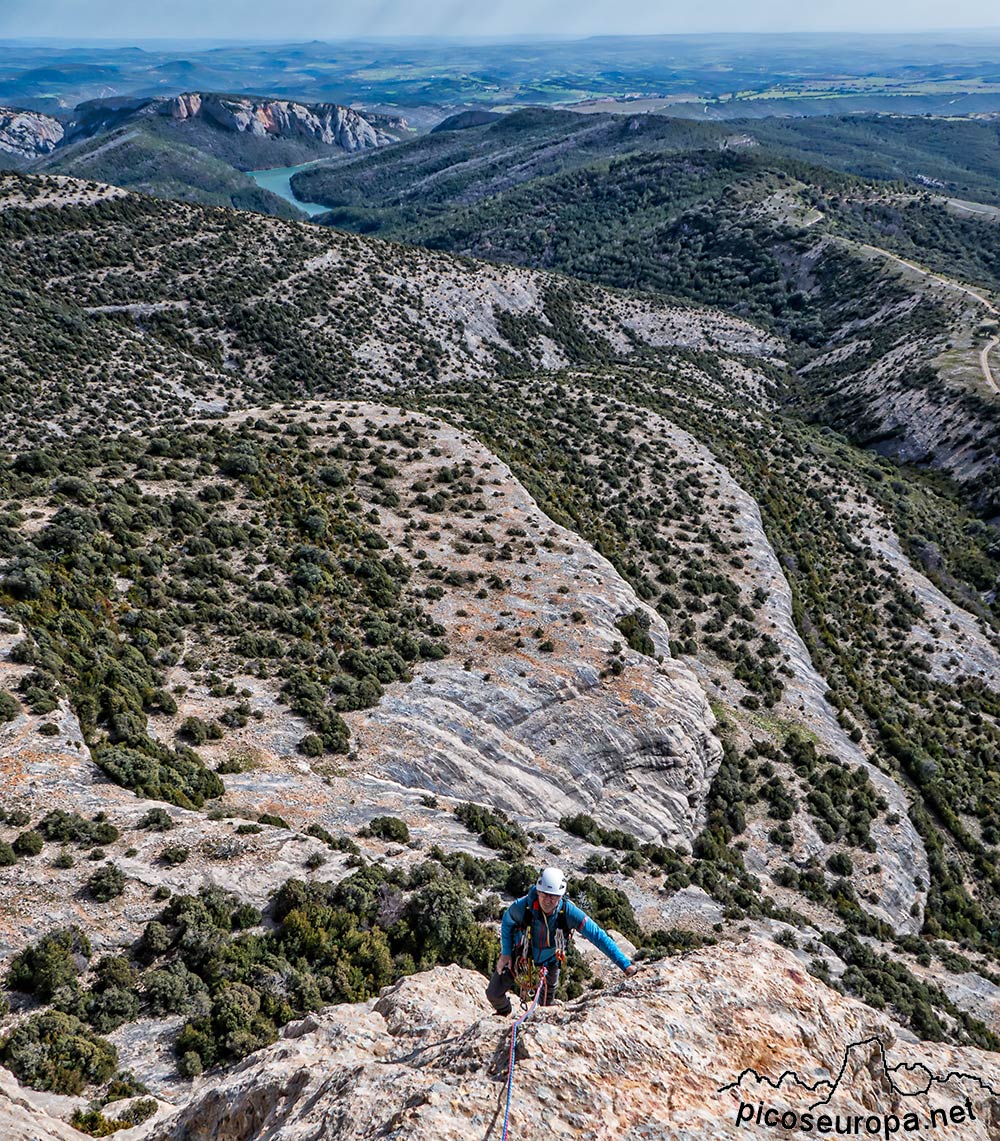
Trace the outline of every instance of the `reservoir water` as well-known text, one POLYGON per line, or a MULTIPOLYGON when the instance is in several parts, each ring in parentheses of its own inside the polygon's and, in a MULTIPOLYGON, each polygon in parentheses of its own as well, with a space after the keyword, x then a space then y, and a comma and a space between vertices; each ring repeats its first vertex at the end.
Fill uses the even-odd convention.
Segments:
POLYGON ((292 192, 290 184, 291 177, 299 171, 307 169, 316 164, 307 163, 296 166, 246 172, 259 186, 280 196, 311 216, 326 212, 329 208, 320 204, 303 202, 296 198, 292 192))

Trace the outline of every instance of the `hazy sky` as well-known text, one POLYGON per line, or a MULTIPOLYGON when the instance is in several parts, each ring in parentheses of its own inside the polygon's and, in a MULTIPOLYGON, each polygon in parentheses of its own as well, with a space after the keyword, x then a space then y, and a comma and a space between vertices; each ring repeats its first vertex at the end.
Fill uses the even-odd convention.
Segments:
POLYGON ((708 4, 677 0, 500 0, 490 3, 459 0, 154 0, 0 0, 0 37, 178 38, 263 39, 282 41, 374 35, 460 35, 561 34, 566 35, 679 33, 705 31, 884 31, 893 32, 1000 27, 999 0, 839 0, 835 3, 804 4, 801 0, 713 0, 708 4))

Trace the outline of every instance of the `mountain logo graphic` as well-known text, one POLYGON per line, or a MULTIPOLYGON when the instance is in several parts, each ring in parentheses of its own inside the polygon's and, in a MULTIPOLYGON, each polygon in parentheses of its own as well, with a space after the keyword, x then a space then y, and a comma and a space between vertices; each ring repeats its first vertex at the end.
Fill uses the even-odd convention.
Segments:
POLYGON ((736 1113, 736 1124, 803 1133, 833 1134, 890 1138, 906 1134, 978 1121, 970 1096, 963 1094, 961 1100, 955 1104, 930 1108, 918 1102, 907 1105, 904 1100, 899 1113, 835 1114, 823 1111, 830 1103, 845 1077, 853 1052, 863 1053, 860 1065, 874 1076, 877 1064, 880 1068, 886 1094, 899 1106, 901 1099, 921 1099, 934 1092, 942 1093, 951 1080, 972 1083, 983 1096, 1000 1097, 1000 1092, 978 1075, 956 1070, 941 1076, 922 1063, 902 1062, 890 1065, 882 1039, 875 1036, 848 1044, 845 1048, 840 1068, 834 1080, 804 1081, 794 1070, 786 1070, 776 1080, 748 1066, 735 1080, 719 1087, 719 1093, 739 1091, 742 1096, 744 1080, 750 1078, 774 1091, 790 1090, 815 1096, 805 1111, 740 1100, 736 1113))

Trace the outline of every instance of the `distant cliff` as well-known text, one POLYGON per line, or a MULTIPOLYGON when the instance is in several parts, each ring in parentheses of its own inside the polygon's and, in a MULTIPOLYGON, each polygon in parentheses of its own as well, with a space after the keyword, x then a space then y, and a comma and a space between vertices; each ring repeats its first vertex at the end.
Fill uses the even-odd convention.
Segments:
POLYGON ((0 107, 0 150, 28 160, 51 153, 64 137, 64 126, 55 118, 41 113, 0 107))
POLYGON ((312 140, 351 151, 373 148, 395 142, 395 138, 370 122, 353 109, 336 104, 307 105, 290 101, 196 93, 185 93, 174 98, 150 101, 139 113, 164 115, 176 120, 203 119, 217 127, 236 133, 312 140))

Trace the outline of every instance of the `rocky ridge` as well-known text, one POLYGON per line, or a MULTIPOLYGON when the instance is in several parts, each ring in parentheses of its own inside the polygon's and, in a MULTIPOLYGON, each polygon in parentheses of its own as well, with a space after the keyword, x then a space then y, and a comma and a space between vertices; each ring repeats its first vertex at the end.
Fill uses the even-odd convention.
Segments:
MULTIPOLYGON (((406 543, 402 517, 382 504, 380 529, 393 551, 412 562, 418 584, 425 578, 417 563, 440 559, 470 585, 431 604, 431 616, 449 631, 453 650, 446 660, 422 663, 414 682, 392 684, 376 707, 347 714, 353 740, 349 769, 295 758, 302 724, 276 702, 276 686, 248 675, 237 679, 262 717, 202 751, 212 765, 244 754, 253 759, 246 771, 228 774, 226 803, 239 810, 278 813, 300 830, 313 822, 335 832, 356 828, 386 810, 400 815, 425 843, 469 844, 420 804, 420 794, 488 803, 508 810, 555 842, 566 840, 553 821, 582 811, 651 840, 690 845, 703 822, 703 801, 721 755, 713 713, 692 671, 671 658, 664 621, 650 614, 657 658, 622 649, 626 669, 618 676, 606 670, 614 642, 622 643, 616 621, 642 604, 612 566, 576 535, 549 522, 503 462, 449 426, 374 404, 328 405, 331 419, 343 413, 363 419, 371 431, 419 422, 428 434, 429 457, 405 469, 405 480, 433 479, 440 470, 469 461, 487 477, 493 529, 500 539, 511 529, 527 537, 510 539, 523 552, 514 563, 491 563, 461 538, 461 517, 438 519, 443 531, 422 536, 420 556, 406 543), (505 579, 480 600, 477 584, 502 567, 505 579), (520 638, 529 627, 542 629, 542 637, 520 638)), ((261 903, 322 844, 273 828, 227 852, 234 822, 206 822, 197 814, 176 810, 178 827, 170 833, 170 844, 189 843, 200 857, 175 871, 157 864, 157 837, 137 838, 138 853, 122 863, 137 884, 116 906, 87 909, 89 930, 114 942, 151 916, 141 888, 165 884, 176 890, 200 881, 235 886, 261 903)), ((128 829, 149 806, 109 782, 89 759, 75 715, 64 705, 59 714, 59 732, 40 749, 37 728, 53 718, 23 714, 0 730, 9 764, 4 774, 4 799, 35 814, 44 806, 91 814, 103 809, 118 826, 128 829)), ((12 951, 37 934, 42 894, 47 918, 69 922, 79 906, 50 887, 44 866, 24 863, 3 872, 20 903, 0 921, 0 942, 12 951)), ((175 715, 149 718, 154 737, 171 741, 186 716, 212 717, 227 705, 180 664, 167 671, 170 688, 183 690, 175 715)), ((9 659, 22 633, 0 634, 0 682, 10 690, 31 670, 9 659)), ((195 634, 186 644, 190 654, 213 652, 195 634)), ((324 866, 322 879, 344 874, 342 860, 324 866)))
MULTIPOLYGON (((629 355, 649 349, 694 348, 773 361, 781 352, 780 342, 748 322, 715 312, 591 287, 569 288, 545 273, 508 266, 485 267, 457 258, 309 226, 176 204, 166 205, 113 188, 78 181, 79 195, 72 194, 70 178, 0 174, 0 217, 19 230, 18 209, 121 199, 118 212, 100 208, 88 219, 67 216, 60 234, 18 236, 3 248, 0 267, 31 282, 31 310, 50 310, 52 289, 75 314, 70 333, 87 344, 62 358, 60 379, 49 373, 34 386, 32 404, 0 407, 0 434, 12 442, 44 422, 48 433, 113 424, 119 428, 260 402, 251 394, 300 383, 304 368, 321 395, 370 395, 404 389, 418 375, 452 379, 490 376, 516 362, 524 367, 558 368, 583 351, 629 355), (71 248, 91 251, 94 263, 67 275, 58 270, 71 248), (115 371, 115 392, 94 379, 103 366, 115 371), (55 390, 72 382, 77 393, 69 409, 55 390), (193 249, 201 250, 198 274, 188 268, 193 249), (117 212, 132 235, 123 245, 117 212), (178 339, 169 330, 190 325, 190 333, 178 339)), ((11 376, 31 371, 25 342, 9 333, 0 342, 11 376)))
POLYGON ((262 136, 303 137, 352 152, 391 144, 396 138, 372 124, 354 109, 336 104, 321 104, 309 105, 286 100, 274 100, 196 92, 182 94, 174 98, 154 101, 142 109, 142 115, 162 115, 181 121, 202 118, 227 131, 262 136))
MULTIPOLYGON (((919 1041, 890 1017, 830 990, 806 971, 802 956, 751 935, 742 942, 699 950, 583 997, 534 1014, 521 1030, 510 1119, 513 1134, 606 1139, 773 1137, 782 1114, 811 1115, 819 1131, 880 1134, 961 1124, 961 1137, 986 1140, 997 1136, 996 1093, 1000 1086, 996 1057, 986 1051, 919 1041)), ((483 979, 451 965, 403 979, 366 1004, 331 1008, 288 1027, 280 1041, 248 1058, 223 1079, 201 1079, 184 1106, 163 1105, 152 1121, 118 1135, 125 1141, 255 1141, 343 1141, 382 1137, 463 1141, 472 1136, 499 1136, 504 1111, 509 1033, 507 1022, 484 1014, 483 979)), ((37 1141, 63 1141, 68 1132, 40 1108, 38 1097, 8 1081, 0 1083, 0 1114, 37 1141)))

